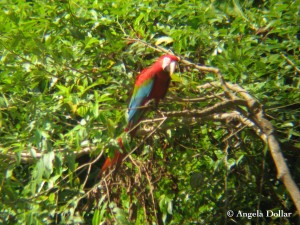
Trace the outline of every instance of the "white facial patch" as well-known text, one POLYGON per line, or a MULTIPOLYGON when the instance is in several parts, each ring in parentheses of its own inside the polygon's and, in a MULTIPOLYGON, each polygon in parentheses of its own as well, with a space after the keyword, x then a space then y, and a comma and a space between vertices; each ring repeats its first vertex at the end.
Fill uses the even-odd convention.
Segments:
POLYGON ((171 64, 171 59, 167 57, 166 57, 162 59, 164 60, 163 61, 162 65, 163 71, 168 65, 169 67, 170 62, 171 64))

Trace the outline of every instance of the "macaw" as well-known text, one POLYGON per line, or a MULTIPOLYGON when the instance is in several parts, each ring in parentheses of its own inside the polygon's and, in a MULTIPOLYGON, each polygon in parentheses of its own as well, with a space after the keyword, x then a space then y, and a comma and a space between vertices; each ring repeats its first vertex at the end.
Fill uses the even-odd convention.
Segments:
MULTIPOLYGON (((165 54, 158 59, 153 65, 148 68, 144 69, 137 77, 135 83, 134 88, 129 105, 128 112, 128 124, 124 131, 128 132, 133 137, 137 129, 136 125, 139 123, 147 109, 145 106, 150 102, 150 100, 154 99, 156 108, 160 100, 164 98, 170 85, 171 77, 170 77, 173 73, 175 71, 176 65, 179 60, 176 56, 169 54, 165 54)), ((120 151, 116 150, 114 158, 112 160, 108 157, 102 167, 100 174, 110 167, 115 164, 120 165, 121 161, 123 160, 124 156, 120 151)), ((124 151, 123 143, 121 138, 119 138, 118 141, 120 148, 124 151)))

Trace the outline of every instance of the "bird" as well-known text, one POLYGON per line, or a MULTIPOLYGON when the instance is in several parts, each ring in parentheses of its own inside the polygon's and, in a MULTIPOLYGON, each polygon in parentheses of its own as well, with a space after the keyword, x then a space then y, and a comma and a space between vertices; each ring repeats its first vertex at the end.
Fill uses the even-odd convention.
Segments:
MULTIPOLYGON (((138 128, 137 126, 143 117, 147 109, 147 105, 150 101, 154 100, 156 109, 157 108, 160 100, 164 98, 168 90, 171 80, 171 76, 174 72, 176 68, 179 58, 174 55, 170 54, 164 54, 154 63, 149 67, 141 71, 141 73, 137 76, 128 109, 128 122, 127 126, 124 130, 132 137, 134 136, 138 128)), ((122 149, 123 154, 118 150, 115 151, 114 159, 107 158, 101 169, 100 174, 102 174, 109 168, 114 165, 119 166, 124 158, 124 148, 122 138, 118 138, 119 147, 122 149)))

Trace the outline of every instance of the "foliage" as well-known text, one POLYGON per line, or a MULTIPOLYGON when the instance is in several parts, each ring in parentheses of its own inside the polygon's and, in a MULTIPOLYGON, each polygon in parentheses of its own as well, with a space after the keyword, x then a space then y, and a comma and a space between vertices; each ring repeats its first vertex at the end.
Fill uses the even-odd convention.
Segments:
MULTIPOLYGON (((196 63, 219 68, 227 80, 240 84, 263 104, 268 117, 276 128, 286 157, 295 180, 299 187, 300 113, 299 42, 299 2, 286 0, 208 1, 179 0, 175 1, 121 1, 38 1, 6 0, 1 4, 0 25, 0 146, 1 158, 0 173, 1 185, 0 222, 10 224, 57 224, 99 224, 104 223, 135 224, 154 223, 177 224, 196 224, 251 223, 246 217, 230 219, 226 215, 227 210, 253 212, 257 210, 282 210, 295 213, 295 208, 284 187, 276 178, 276 170, 266 147, 260 139, 249 129, 241 129, 237 134, 233 134, 231 128, 219 122, 213 121, 206 122, 182 118, 168 119, 154 135, 143 142, 143 136, 128 143, 130 149, 142 144, 131 160, 127 160, 113 179, 117 184, 109 189, 110 199, 106 195, 105 185, 96 178, 102 160, 93 163, 92 171, 88 173, 89 163, 104 150, 111 155, 116 147, 116 137, 122 134, 126 122, 125 113, 135 76, 139 71, 152 63, 159 54, 137 42, 129 41, 127 37, 140 38, 152 44, 164 37, 171 37, 174 41, 165 45, 175 53, 196 63), (77 155, 86 149, 93 149, 82 158, 77 155), (30 156, 30 160, 24 160, 24 153, 30 156), (94 184, 98 191, 92 196, 94 184)), ((199 109, 211 105, 213 101, 195 102, 177 102, 175 97, 188 98, 202 97, 212 93, 197 89, 199 85, 215 80, 214 74, 204 74, 185 66, 180 65, 168 94, 168 99, 159 106, 164 111, 183 109, 199 109)), ((289 218, 252 218, 253 222, 280 224, 291 224, 297 219, 295 215, 289 218)), ((154 111, 148 117, 160 117, 154 111)))

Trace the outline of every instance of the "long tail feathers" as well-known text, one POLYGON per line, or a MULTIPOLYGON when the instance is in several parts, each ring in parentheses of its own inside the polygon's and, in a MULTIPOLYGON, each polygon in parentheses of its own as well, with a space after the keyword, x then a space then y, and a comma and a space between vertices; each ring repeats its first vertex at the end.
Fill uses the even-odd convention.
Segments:
MULTIPOLYGON (((98 176, 101 177, 102 174, 108 169, 115 165, 117 169, 120 165, 122 161, 125 156, 126 155, 122 153, 118 150, 115 150, 115 154, 112 160, 110 157, 107 157, 106 161, 104 163, 98 176)), ((118 140, 119 145, 123 152, 124 152, 125 149, 124 148, 122 139, 121 136, 118 140)))

